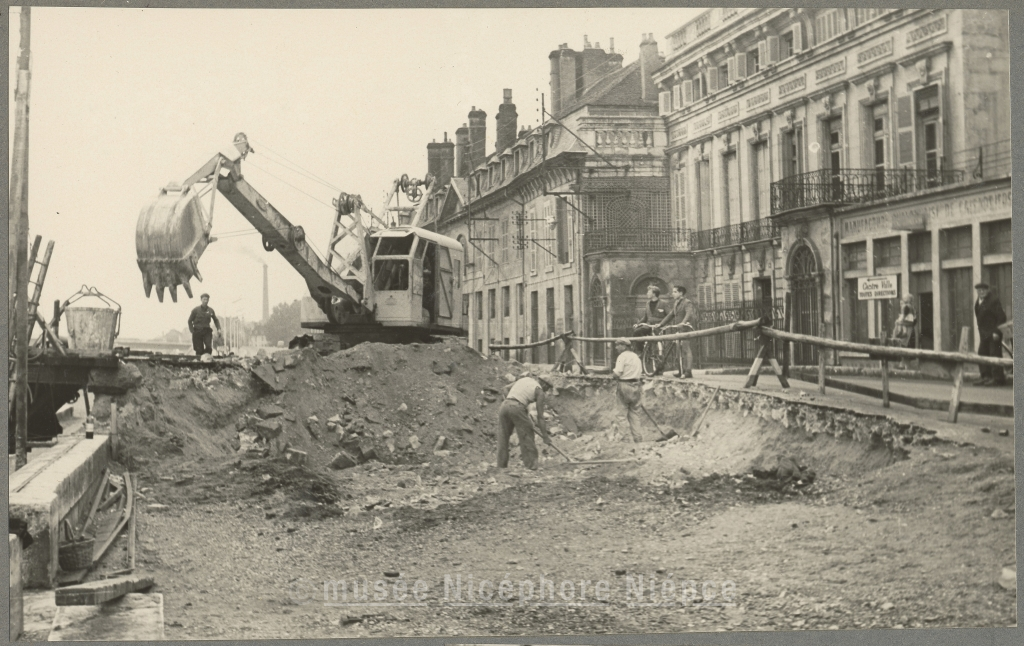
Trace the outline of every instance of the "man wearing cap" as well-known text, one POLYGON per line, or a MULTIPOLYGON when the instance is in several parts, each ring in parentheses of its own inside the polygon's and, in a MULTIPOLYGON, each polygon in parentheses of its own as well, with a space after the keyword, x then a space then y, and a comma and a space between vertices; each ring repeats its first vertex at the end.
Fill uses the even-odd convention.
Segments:
POLYGON ((642 370, 642 363, 637 354, 631 350, 629 342, 625 339, 618 339, 615 343, 615 348, 619 352, 613 372, 613 376, 617 382, 617 396, 620 402, 626 407, 627 419, 634 442, 639 440, 633 424, 632 415, 641 408, 642 388, 641 380, 642 370))
POLYGON ((536 402, 537 416, 537 428, 544 442, 550 445, 551 441, 544 416, 545 400, 545 393, 552 386, 543 379, 524 376, 515 382, 510 388, 498 414, 499 428, 497 466, 501 468, 507 468, 509 459, 509 439, 514 428, 518 437, 522 461, 527 469, 533 470, 537 468, 538 454, 534 439, 535 428, 529 414, 529 405, 536 402))
POLYGON ((188 320, 188 326, 192 336, 194 350, 199 358, 205 354, 212 354, 212 347, 213 331, 211 327, 211 322, 216 326, 218 337, 221 332, 221 326, 213 309, 208 306, 210 296, 204 293, 201 297, 201 304, 192 310, 188 320))
MULTIPOLYGON (((1005 312, 999 300, 995 295, 991 294, 989 285, 983 282, 974 285, 978 296, 974 308, 980 339, 977 353, 981 356, 1002 357, 1002 333, 998 327, 1007 321, 1005 312)), ((979 366, 981 377, 977 385, 987 385, 1000 386, 1005 384, 1005 375, 1002 367, 979 366)))

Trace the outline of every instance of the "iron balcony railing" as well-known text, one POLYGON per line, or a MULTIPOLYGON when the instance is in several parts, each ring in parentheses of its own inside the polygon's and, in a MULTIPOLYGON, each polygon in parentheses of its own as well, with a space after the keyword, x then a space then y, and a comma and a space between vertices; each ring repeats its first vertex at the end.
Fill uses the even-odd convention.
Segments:
POLYGON ((781 235, 778 225, 775 221, 767 219, 760 219, 712 229, 693 231, 691 236, 690 249, 695 251, 751 243, 776 238, 781 235))
POLYGON ((794 209, 824 204, 854 204, 894 198, 925 190, 962 183, 965 179, 965 170, 921 170, 909 169, 845 169, 838 171, 824 169, 790 177, 771 183, 771 211, 775 214, 794 209))
POLYGON ((687 251, 690 247, 691 231, 685 228, 654 228, 614 227, 593 229, 584 233, 583 239, 584 253, 607 251, 636 251, 640 252, 659 251, 687 251))
POLYGON ((1010 140, 1004 140, 952 153, 951 157, 954 167, 964 169, 968 174, 967 181, 973 182, 1010 177, 1012 168, 1012 148, 1010 140))

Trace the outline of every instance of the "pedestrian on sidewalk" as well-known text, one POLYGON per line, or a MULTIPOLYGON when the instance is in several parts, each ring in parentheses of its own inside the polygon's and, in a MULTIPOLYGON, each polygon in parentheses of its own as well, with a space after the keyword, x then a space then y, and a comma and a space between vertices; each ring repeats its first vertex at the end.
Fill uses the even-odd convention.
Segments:
POLYGON ((545 444, 551 444, 551 439, 544 416, 545 394, 552 386, 543 379, 524 376, 518 380, 509 388, 506 398, 500 407, 498 416, 499 428, 497 463, 498 468, 507 468, 509 459, 509 442, 513 428, 518 436, 522 462, 527 469, 533 470, 537 468, 538 454, 534 439, 534 432, 538 430, 545 444), (537 411, 537 423, 536 430, 529 414, 530 403, 535 403, 537 411))
MULTIPOLYGON (((695 319, 693 302, 686 297, 687 289, 680 285, 673 285, 672 290, 673 302, 670 310, 666 317, 654 327, 658 329, 664 329, 670 333, 694 331, 691 320, 695 319)), ((677 352, 680 352, 684 360, 682 374, 674 371, 673 376, 681 378, 693 378, 692 371, 693 356, 690 340, 675 340, 677 352)), ((660 373, 664 366, 659 366, 660 373)))
POLYGON ((633 422, 632 415, 642 408, 642 386, 641 382, 642 364, 637 354, 631 350, 629 342, 625 339, 618 339, 615 343, 615 348, 619 352, 613 372, 613 376, 617 382, 617 398, 626 408, 627 420, 634 442, 639 441, 633 422))
POLYGON ((206 354, 212 354, 213 329, 211 327, 211 322, 217 327, 217 336, 221 336, 221 326, 213 309, 208 306, 210 295, 203 293, 201 297, 201 304, 193 309, 188 319, 188 326, 192 336, 193 348, 198 358, 206 354))
MULTIPOLYGON (((980 339, 977 353, 981 356, 1002 357, 1002 333, 999 326, 1006 322, 1007 318, 1002 305, 998 298, 990 292, 990 286, 986 283, 982 282, 975 285, 978 298, 975 303, 974 307, 980 339)), ((1005 384, 1005 375, 1002 367, 978 366, 982 377, 976 385, 984 385, 1001 386, 1005 384)))
MULTIPOLYGON (((892 335, 895 343, 898 347, 917 348, 916 331, 916 311, 913 304, 913 296, 910 294, 906 294, 901 298, 900 305, 900 313, 895 322, 892 335)), ((906 360, 901 357, 900 364, 900 369, 907 369, 906 360)))

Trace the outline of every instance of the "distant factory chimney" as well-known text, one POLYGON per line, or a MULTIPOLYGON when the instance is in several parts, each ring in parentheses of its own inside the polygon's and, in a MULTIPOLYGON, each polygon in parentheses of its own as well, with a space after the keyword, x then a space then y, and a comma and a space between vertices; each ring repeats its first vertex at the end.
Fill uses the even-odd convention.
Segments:
POLYGON ((269 299, 268 276, 268 267, 264 262, 263 269, 263 293, 262 316, 262 322, 265 323, 269 320, 270 314, 269 299))

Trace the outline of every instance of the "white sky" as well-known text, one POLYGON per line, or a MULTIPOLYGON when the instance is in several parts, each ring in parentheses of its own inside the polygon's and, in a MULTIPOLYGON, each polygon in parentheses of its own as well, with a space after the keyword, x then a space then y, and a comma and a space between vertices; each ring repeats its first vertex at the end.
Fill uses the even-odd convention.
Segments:
MULTIPOLYGON (((135 228, 140 207, 170 181, 183 181, 243 130, 257 152, 243 164, 247 179, 294 224, 302 225, 315 248, 325 249, 336 191, 273 164, 272 150, 345 191, 359 194, 377 211, 392 180, 403 173, 422 178, 426 170, 426 143, 453 135, 474 105, 487 112, 488 153, 493 150, 496 113, 504 88, 512 88, 521 126, 539 122, 539 93, 549 94, 549 53, 562 42, 581 50, 584 34, 607 49, 610 36, 627 64, 636 59, 643 32, 653 32, 663 54, 667 51, 666 35, 702 10, 685 8, 662 9, 260 10, 33 8, 29 194, 30 233, 56 242, 40 309, 49 318, 54 300, 67 298, 86 283, 123 305, 121 337, 149 338, 185 326, 188 313, 205 290, 218 314, 260 319, 262 303, 262 261, 268 262, 271 306, 306 295, 305 284, 279 254, 263 252, 258 234, 225 238, 212 244, 198 263, 205 281, 193 284, 195 300, 179 291, 179 303, 145 298, 135 253, 135 228), (282 178, 314 197, 306 196, 276 179, 282 178)), ((214 210, 214 234, 253 229, 220 195, 214 210)), ((11 120, 20 15, 15 7, 10 15, 10 82, 11 120)))

